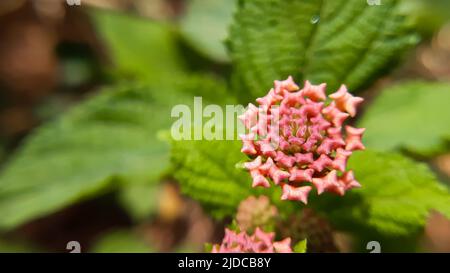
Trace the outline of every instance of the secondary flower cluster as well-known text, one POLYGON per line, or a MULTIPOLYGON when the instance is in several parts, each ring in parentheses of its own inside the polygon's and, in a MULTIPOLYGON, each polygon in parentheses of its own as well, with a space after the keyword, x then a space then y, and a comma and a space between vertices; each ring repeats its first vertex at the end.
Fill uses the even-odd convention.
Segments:
POLYGON ((256 99, 259 107, 249 103, 247 111, 239 117, 249 131, 247 135, 240 135, 243 142, 242 152, 252 157, 253 161, 244 164, 245 168, 249 170, 253 180, 253 186, 270 187, 269 178, 277 185, 282 187, 283 193, 281 199, 286 200, 297 200, 307 204, 308 195, 312 187, 304 184, 309 181, 316 187, 318 194, 325 192, 333 192, 343 196, 348 189, 361 186, 354 178, 353 172, 346 170, 347 161, 354 150, 361 150, 365 148, 360 139, 365 129, 348 126, 342 126, 345 120, 356 115, 356 108, 364 99, 352 96, 343 84, 338 91, 330 95, 331 102, 326 104, 326 84, 314 85, 307 81, 301 90, 290 76, 287 80, 274 82, 274 86, 265 97, 256 99))
POLYGON ((270 204, 270 199, 266 196, 262 195, 258 197, 251 196, 242 201, 239 206, 237 212, 236 217, 236 221, 240 229, 244 231, 252 231, 259 227, 264 227, 274 223, 275 218, 277 215, 277 211, 276 207, 270 204))
POLYGON ((221 245, 214 245, 211 252, 214 253, 291 253, 292 251, 290 244, 291 244, 291 239, 287 238, 281 241, 274 242, 275 233, 266 233, 259 228, 256 228, 254 234, 250 236, 246 232, 242 232, 238 233, 228 229, 225 229, 225 236, 223 240, 221 245))

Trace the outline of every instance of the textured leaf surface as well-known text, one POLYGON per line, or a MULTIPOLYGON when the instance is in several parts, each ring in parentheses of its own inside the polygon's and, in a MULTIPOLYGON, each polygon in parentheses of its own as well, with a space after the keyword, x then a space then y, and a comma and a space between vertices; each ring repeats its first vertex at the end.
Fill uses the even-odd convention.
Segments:
POLYGON ((181 32, 187 41, 200 52, 213 59, 220 62, 228 62, 229 58, 226 50, 224 41, 227 37, 229 24, 232 22, 232 17, 235 6, 235 0, 214 0, 210 1, 198 0, 190 0, 185 16, 181 19, 181 32))
POLYGON ((90 14, 99 35, 103 41, 107 50, 107 54, 111 59, 115 68, 115 72, 121 76, 126 76, 126 77, 152 80, 164 77, 171 77, 175 74, 183 71, 183 64, 180 57, 175 40, 175 36, 170 25, 164 23, 156 22, 119 13, 97 10, 93 10, 90 14))
POLYGON ((397 85, 384 90, 382 94, 378 96, 365 114, 363 118, 359 123, 359 126, 367 128, 364 140, 368 147, 384 150, 405 149, 422 154, 431 154, 448 151, 450 139, 450 110, 449 106, 450 98, 450 83, 412 82, 397 85))
POLYGON ((450 194, 448 188, 438 182, 434 175, 425 164, 415 162, 399 154, 368 151, 353 154, 349 162, 349 168, 354 169, 357 180, 362 184, 362 188, 354 189, 343 197, 330 197, 324 204, 321 211, 329 216, 337 226, 358 233, 365 232, 363 231, 369 229, 385 236, 406 236, 416 234, 421 231, 431 210, 438 210, 450 218, 450 194))
POLYGON ((174 80, 171 85, 155 84, 154 86, 128 85, 105 90, 98 95, 71 110, 61 118, 36 130, 4 169, 0 177, 0 229, 12 228, 31 219, 48 214, 68 205, 106 190, 111 190, 123 180, 139 182, 156 180, 168 164, 168 146, 165 141, 160 141, 157 136, 159 130, 168 128, 173 121, 170 116, 172 106, 181 103, 189 105, 193 103, 193 94, 204 92, 198 90, 207 90, 214 94, 218 94, 224 90, 223 86, 212 80, 194 77, 186 80, 174 80))
POLYGON ((284 0, 241 0, 232 26, 229 44, 232 59, 237 67, 235 73, 238 83, 243 84, 242 90, 249 92, 254 97, 264 95, 275 80, 285 79, 290 74, 299 82, 306 79, 316 83, 326 82, 331 91, 343 83, 347 84, 352 91, 368 84, 378 74, 393 63, 405 49, 416 43, 417 38, 408 31, 406 22, 402 15, 400 0, 385 0, 381 6, 369 6, 366 1, 356 0, 306 0, 302 1, 284 0))
POLYGON ((199 201, 215 216, 219 218, 226 216, 234 215, 240 202, 250 195, 256 195, 263 194, 272 198, 272 202, 278 205, 282 204, 285 213, 296 204, 290 202, 281 202, 280 199, 281 194, 278 187, 273 187, 269 189, 265 189, 259 188, 255 189, 251 187, 251 179, 248 172, 235 166, 240 162, 247 159, 240 151, 241 147, 241 140, 237 141, 174 141, 171 156, 174 176, 180 184, 182 192, 199 201))
POLYGON ((171 159, 174 165, 174 176, 180 183, 182 192, 201 202, 217 217, 222 217, 226 215, 233 215, 240 201, 241 201, 251 194, 251 187, 250 180, 246 172, 235 167, 236 163, 244 159, 240 152, 241 141, 174 141, 171 155, 171 159))

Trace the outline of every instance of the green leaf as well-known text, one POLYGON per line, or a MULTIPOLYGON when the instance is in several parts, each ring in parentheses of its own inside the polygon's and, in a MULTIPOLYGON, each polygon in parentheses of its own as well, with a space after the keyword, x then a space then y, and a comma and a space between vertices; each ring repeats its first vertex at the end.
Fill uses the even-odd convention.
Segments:
POLYGON ((227 215, 233 215, 237 207, 241 201, 251 194, 251 185, 248 173, 234 167, 236 163, 244 158, 240 151, 240 141, 205 141, 172 141, 172 147, 171 160, 173 164, 174 176, 179 182, 181 187, 182 192, 201 202, 215 217, 223 217, 227 215))
POLYGON ((449 146, 450 138, 450 109, 447 104, 450 100, 450 83, 412 82, 407 82, 388 88, 382 92, 368 109, 359 124, 359 126, 367 128, 364 140, 365 144, 369 147, 384 150, 406 149, 415 153, 430 155, 447 151, 449 146))
POLYGON ((117 75, 148 80, 164 78, 172 78, 174 74, 181 73, 184 71, 184 65, 181 60, 180 55, 177 49, 176 38, 171 26, 167 23, 157 22, 120 13, 94 9, 90 14, 97 31, 102 39, 115 68, 117 75))
POLYGON ((286 0, 241 0, 231 31, 229 43, 232 60, 236 66, 235 80, 238 84, 242 84, 241 91, 249 92, 252 98, 266 94, 274 80, 284 79, 291 74, 297 82, 308 79, 314 83, 326 82, 329 90, 334 90, 345 83, 351 90, 355 91, 368 84, 378 75, 384 72, 384 69, 392 67, 392 63, 397 60, 403 51, 416 43, 418 38, 409 31, 409 24, 403 16, 399 0, 383 0, 381 6, 369 6, 366 1, 356 0, 306 0, 302 1, 286 0))
POLYGON ((220 62, 228 62, 229 58, 225 46, 224 42, 227 37, 229 24, 232 22, 232 15, 235 8, 235 0, 216 0, 212 1, 196 0, 190 0, 188 6, 186 13, 182 19, 180 28, 183 36, 190 44, 200 52, 213 59, 220 62))
POLYGON ((136 234, 131 231, 127 230, 115 230, 117 231, 110 232, 103 236, 95 243, 90 252, 95 253, 145 253, 154 252, 151 247, 144 243, 142 239, 136 234))
POLYGON ((307 239, 305 239, 303 240, 298 242, 294 247, 293 252, 298 253, 306 253, 307 249, 307 239))
POLYGON ((122 190, 120 191, 119 200, 121 204, 126 210, 131 217, 137 221, 143 220, 147 218, 157 210, 158 206, 158 196, 160 192, 160 186, 153 183, 129 183, 123 186, 122 190))
POLYGON ((431 210, 440 211, 450 218, 450 194, 448 188, 438 182, 435 176, 425 164, 415 162, 400 154, 369 151, 354 153, 349 162, 349 169, 354 169, 356 178, 361 184, 362 188, 350 190, 344 197, 327 196, 323 195, 310 203, 318 206, 318 210, 329 217, 333 224, 339 228, 351 231, 358 235, 370 234, 370 231, 377 235, 371 239, 377 240, 383 238, 412 237, 416 236, 422 231, 431 210))
POLYGON ((152 85, 128 84, 104 90, 99 94, 71 110, 60 118, 38 129, 27 139, 18 152, 7 165, 0 176, 0 229, 9 229, 35 218, 44 216, 76 202, 126 185, 125 181, 155 183, 168 165, 169 148, 167 143, 158 139, 157 132, 168 128, 173 121, 171 117, 171 108, 177 104, 185 104, 189 106, 193 105, 193 94, 206 93, 200 90, 207 90, 213 94, 225 93, 225 89, 221 83, 211 79, 200 77, 173 79, 171 84, 156 82, 152 85))
POLYGON ((270 189, 254 188, 251 187, 251 178, 248 171, 235 167, 237 163, 247 159, 246 155, 240 152, 242 144, 240 140, 213 140, 211 141, 203 140, 201 141, 173 141, 171 157, 173 175, 179 183, 183 193, 188 195, 203 204, 208 211, 214 216, 218 218, 234 215, 240 202, 251 195, 258 195, 262 194, 267 195, 278 208, 282 216, 291 212, 298 207, 297 202, 284 202, 280 200, 281 192, 280 187, 271 187, 270 189))

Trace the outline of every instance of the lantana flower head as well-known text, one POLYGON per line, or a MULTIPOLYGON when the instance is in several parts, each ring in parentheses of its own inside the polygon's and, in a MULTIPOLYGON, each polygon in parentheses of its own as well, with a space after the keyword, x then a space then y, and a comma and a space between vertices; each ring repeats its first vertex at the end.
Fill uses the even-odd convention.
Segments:
POLYGON ((353 171, 346 169, 347 161, 353 151, 365 149, 361 139, 365 129, 348 126, 343 126, 348 117, 354 117, 357 112, 357 107, 364 99, 350 95, 345 85, 341 86, 338 91, 328 96, 328 101, 325 90, 327 84, 313 85, 307 80, 302 90, 293 80, 291 76, 287 80, 274 82, 274 86, 266 96, 257 99, 258 107, 250 103, 244 114, 239 117, 248 131, 246 135, 241 135, 243 146, 241 151, 251 157, 252 161, 244 163, 244 167, 250 172, 254 186, 270 187, 270 179, 275 184, 281 186, 283 191, 281 199, 286 200, 296 200, 307 203, 309 193, 312 189, 308 182, 316 187, 318 195, 324 192, 332 192, 343 196, 348 189, 361 186, 354 178, 353 171))
POLYGON ((291 239, 287 238, 281 241, 275 242, 274 241, 275 234, 273 232, 267 233, 258 228, 257 227, 255 231, 252 236, 243 231, 238 233, 229 229, 225 229, 225 235, 221 245, 213 245, 211 253, 292 253, 291 244, 291 239))

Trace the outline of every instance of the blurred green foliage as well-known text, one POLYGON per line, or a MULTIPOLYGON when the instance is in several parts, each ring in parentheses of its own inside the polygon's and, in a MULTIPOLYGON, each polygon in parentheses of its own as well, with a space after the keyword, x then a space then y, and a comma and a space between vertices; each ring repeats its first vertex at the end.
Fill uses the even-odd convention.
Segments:
POLYGON ((184 73, 184 65, 176 43, 176 34, 171 24, 167 23, 150 21, 146 19, 130 15, 125 15, 120 13, 104 11, 95 9, 91 12, 91 16, 100 36, 104 40, 104 45, 111 60, 114 68, 111 72, 117 77, 131 78, 149 81, 175 77, 180 73, 184 73))
POLYGON ((121 190, 118 197, 118 200, 132 218, 137 222, 143 221, 156 212, 158 207, 159 197, 160 192, 161 194, 161 189, 158 184, 152 183, 139 183, 139 181, 133 180, 126 184, 121 190))
POLYGON ((231 24, 236 1, 232 0, 226 1, 216 1, 190 0, 188 3, 188 7, 186 13, 181 20, 180 25, 180 29, 183 36, 190 44, 200 52, 214 60, 221 62, 230 62, 229 57, 226 51, 225 40, 227 38, 229 25, 231 24))
POLYGON ((418 23, 416 29, 425 37, 430 37, 437 31, 445 24, 450 22, 450 1, 446 0, 411 0, 407 1, 403 1, 403 9, 409 12, 412 18, 418 23))
POLYGON ((194 94, 201 94, 202 90, 223 90, 219 82, 206 78, 189 77, 185 79, 180 78, 170 83, 150 85, 142 84, 123 84, 104 90, 98 95, 75 107, 56 121, 47 124, 34 132, 7 165, 0 176, 0 228, 5 229, 13 228, 31 219, 42 216, 81 200, 125 185, 129 182, 153 185, 168 166, 168 146, 166 142, 158 139, 157 131, 169 128, 171 123, 171 109, 173 105, 180 104, 192 105, 194 94))
POLYGON ((116 230, 105 234, 98 239, 95 243, 93 247, 91 247, 90 252, 99 253, 148 253, 154 251, 148 244, 144 243, 140 237, 132 231, 128 230, 116 230))
POLYGON ((42 252, 42 250, 25 242, 21 241, 17 241, 11 242, 11 240, 7 240, 2 238, 0 238, 0 253, 23 253, 38 252, 42 252))
POLYGON ((366 128, 365 142, 368 147, 380 150, 385 150, 406 149, 411 152, 423 155, 428 156, 448 151, 450 140, 450 108, 447 106, 450 101, 450 83, 444 82, 405 82, 386 89, 378 96, 360 121, 359 126, 366 128))

